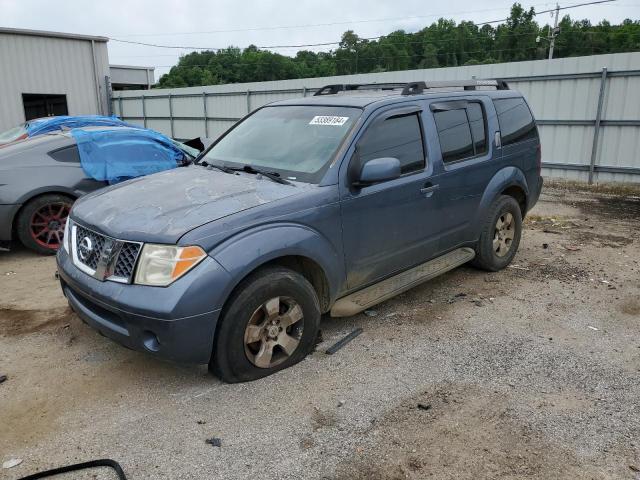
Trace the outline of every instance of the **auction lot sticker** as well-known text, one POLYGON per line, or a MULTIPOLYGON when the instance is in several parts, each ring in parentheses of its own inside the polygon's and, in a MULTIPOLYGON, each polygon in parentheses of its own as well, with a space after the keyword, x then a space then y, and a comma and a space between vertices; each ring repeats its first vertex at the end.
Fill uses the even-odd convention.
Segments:
POLYGON ((349 117, 335 116, 314 116, 312 120, 308 123, 311 125, 317 125, 338 126, 342 126, 348 121, 349 117))

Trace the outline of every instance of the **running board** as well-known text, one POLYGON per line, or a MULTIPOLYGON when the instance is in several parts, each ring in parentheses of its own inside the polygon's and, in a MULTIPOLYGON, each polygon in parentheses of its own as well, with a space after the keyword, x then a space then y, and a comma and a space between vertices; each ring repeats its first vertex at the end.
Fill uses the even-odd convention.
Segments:
POLYGON ((446 254, 370 286, 337 300, 330 312, 331 317, 345 317, 354 315, 368 308, 391 298, 424 282, 466 263, 475 257, 475 252, 472 248, 462 247, 446 254))

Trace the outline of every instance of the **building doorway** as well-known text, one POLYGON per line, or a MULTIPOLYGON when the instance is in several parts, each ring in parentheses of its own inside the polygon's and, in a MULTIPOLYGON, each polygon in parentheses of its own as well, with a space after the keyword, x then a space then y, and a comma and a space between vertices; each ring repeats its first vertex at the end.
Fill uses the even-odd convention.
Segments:
POLYGON ((26 121, 37 118, 62 115, 68 115, 68 111, 66 95, 52 94, 22 94, 25 116, 26 121))

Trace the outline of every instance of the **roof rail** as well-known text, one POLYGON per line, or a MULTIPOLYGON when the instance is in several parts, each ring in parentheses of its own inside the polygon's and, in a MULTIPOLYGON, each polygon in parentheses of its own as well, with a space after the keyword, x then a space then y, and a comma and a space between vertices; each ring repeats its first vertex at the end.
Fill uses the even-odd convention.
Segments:
POLYGON ((400 83, 374 83, 352 84, 332 84, 324 86, 313 95, 316 96, 335 94, 342 91, 369 90, 391 90, 403 88, 405 87, 406 83, 402 82, 400 83))
POLYGON ((313 96, 332 95, 341 92, 360 90, 389 90, 402 89, 401 95, 411 95, 420 94, 429 89, 462 87, 465 90, 476 90, 477 87, 493 87, 497 90, 508 90, 509 87, 506 81, 497 79, 484 80, 472 79, 470 80, 436 81, 423 82, 425 81, 420 81, 405 83, 376 83, 354 84, 333 84, 324 86, 317 91, 313 96))

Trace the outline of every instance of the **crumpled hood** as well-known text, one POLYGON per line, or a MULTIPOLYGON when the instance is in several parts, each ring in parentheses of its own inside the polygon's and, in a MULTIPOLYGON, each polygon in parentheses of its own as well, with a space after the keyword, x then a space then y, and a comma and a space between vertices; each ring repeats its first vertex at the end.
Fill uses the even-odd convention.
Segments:
POLYGON ((135 179, 92 193, 76 202, 71 215, 73 219, 116 238, 149 242, 174 243, 187 232, 199 226, 248 209, 300 193, 305 187, 300 185, 295 186, 276 183, 268 179, 246 174, 234 175, 194 165, 135 179))

